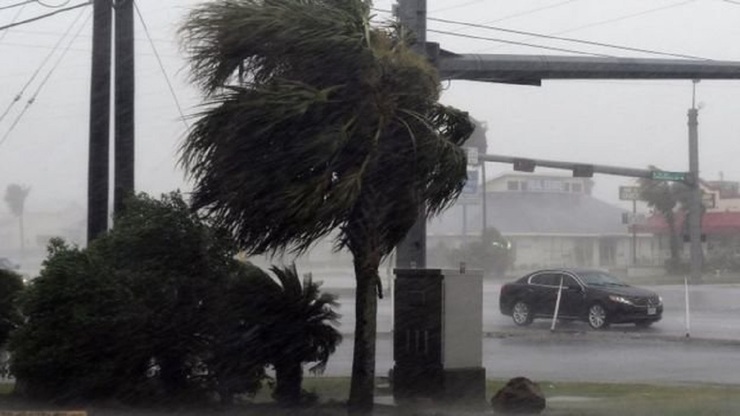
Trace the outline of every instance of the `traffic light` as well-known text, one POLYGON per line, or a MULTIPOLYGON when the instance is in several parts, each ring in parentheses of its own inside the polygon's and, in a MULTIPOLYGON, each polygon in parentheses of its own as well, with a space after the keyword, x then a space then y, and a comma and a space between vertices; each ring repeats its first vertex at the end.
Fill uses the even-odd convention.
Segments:
POLYGON ((593 177, 594 169, 593 165, 574 165, 573 170, 573 177, 582 177, 589 178, 593 177))
POLYGON ((515 171, 530 172, 534 172, 536 165, 535 161, 530 159, 524 159, 518 158, 513 160, 513 168, 515 171))

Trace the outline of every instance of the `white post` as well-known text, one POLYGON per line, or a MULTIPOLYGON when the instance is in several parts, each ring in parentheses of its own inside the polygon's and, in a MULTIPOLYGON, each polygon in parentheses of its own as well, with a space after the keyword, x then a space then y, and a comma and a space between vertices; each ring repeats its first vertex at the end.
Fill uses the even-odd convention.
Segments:
POLYGON ((556 323, 560 305, 563 286, 563 280, 562 276, 561 276, 556 302, 554 313, 551 326, 551 331, 554 331, 556 323))
POLYGON ((686 329, 685 336, 686 338, 690 338, 690 317, 689 294, 689 290, 688 279, 689 278, 685 277, 685 331, 686 329))

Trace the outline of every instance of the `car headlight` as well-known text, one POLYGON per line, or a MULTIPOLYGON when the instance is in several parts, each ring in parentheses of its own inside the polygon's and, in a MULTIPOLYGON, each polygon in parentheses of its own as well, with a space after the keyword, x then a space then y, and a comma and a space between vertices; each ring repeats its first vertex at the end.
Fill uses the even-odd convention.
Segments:
POLYGON ((663 304, 663 300, 662 296, 658 296, 658 305, 662 305, 663 304))
POLYGON ((634 303, 628 299, 622 296, 610 295, 609 298, 611 301, 628 305, 634 305, 634 303))

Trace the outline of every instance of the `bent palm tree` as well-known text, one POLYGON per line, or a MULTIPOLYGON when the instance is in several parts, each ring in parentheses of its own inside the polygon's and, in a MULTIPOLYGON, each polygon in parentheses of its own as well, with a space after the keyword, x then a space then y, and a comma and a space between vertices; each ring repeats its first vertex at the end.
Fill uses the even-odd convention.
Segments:
POLYGON ((317 240, 339 229, 337 247, 348 249, 353 254, 356 283, 356 321, 350 408, 365 412, 373 406, 377 298, 381 293, 378 265, 406 235, 423 207, 427 216, 441 212, 458 197, 466 177, 466 160, 460 146, 474 129, 466 113, 439 104, 440 84, 434 67, 411 51, 403 34, 395 27, 371 27, 367 0, 218 0, 194 8, 181 29, 195 82, 202 87, 208 101, 183 145, 182 161, 195 181, 193 205, 230 230, 244 250, 252 254, 285 250, 303 251, 317 240))
POLYGON ((23 187, 17 184, 11 184, 6 188, 6 192, 4 198, 10 209, 13 215, 17 217, 19 222, 19 234, 21 257, 22 261, 25 256, 25 247, 24 224, 25 201, 30 191, 30 187, 23 187))

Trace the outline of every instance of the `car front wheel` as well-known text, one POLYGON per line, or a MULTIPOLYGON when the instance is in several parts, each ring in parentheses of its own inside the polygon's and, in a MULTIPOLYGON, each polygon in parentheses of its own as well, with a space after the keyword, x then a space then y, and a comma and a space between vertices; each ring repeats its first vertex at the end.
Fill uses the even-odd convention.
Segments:
POLYGON ((532 322, 533 318, 531 310, 528 304, 522 301, 517 301, 514 305, 512 309, 512 318, 515 324, 519 326, 524 326, 528 325, 532 322))
POLYGON ((591 306, 588 311, 588 323, 592 328, 597 330, 605 328, 608 326, 608 318, 606 309, 600 304, 596 303, 591 306))

